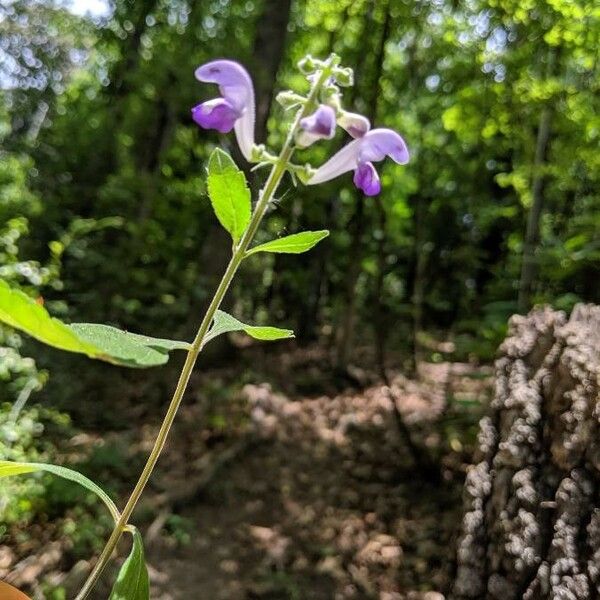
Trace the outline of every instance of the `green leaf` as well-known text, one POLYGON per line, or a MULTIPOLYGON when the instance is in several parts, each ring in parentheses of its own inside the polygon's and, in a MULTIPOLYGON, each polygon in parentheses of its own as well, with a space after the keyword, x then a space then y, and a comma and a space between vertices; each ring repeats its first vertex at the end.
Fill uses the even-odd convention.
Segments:
POLYGON ((77 483, 88 490, 94 493, 102 500, 109 510, 117 523, 119 516, 119 511, 109 496, 99 486, 79 472, 63 467, 51 464, 18 462, 8 461, 0 461, 0 478, 7 477, 36 472, 47 472, 58 476, 64 479, 77 483))
POLYGON ((207 342, 222 334, 235 331, 243 331, 247 334, 256 339, 268 341, 295 337, 292 330, 266 326, 253 326, 243 323, 231 315, 223 311, 218 310, 215 315, 212 326, 206 337, 207 342))
POLYGON ((136 528, 129 526, 128 529, 133 535, 133 543, 131 551, 128 557, 123 564, 120 570, 110 595, 109 600, 149 600, 149 578, 145 560, 142 537, 136 528))
POLYGON ((4 281, 0 280, 0 320, 13 328, 18 329, 47 344, 68 351, 82 353, 94 356, 97 351, 93 346, 79 339, 74 332, 70 330, 68 326, 59 320, 50 316, 45 308, 19 290, 13 289, 4 281))
POLYGON ((286 253, 293 254, 299 254, 307 251, 311 249, 320 241, 329 235, 329 230, 322 230, 318 231, 307 231, 294 234, 270 241, 250 249, 246 254, 246 256, 260 252, 286 253))
POLYGON ((208 190, 212 205, 219 222, 230 234, 235 243, 239 240, 247 227, 251 217, 251 197, 244 173, 239 169, 229 155, 220 149, 215 149, 211 155, 208 167, 208 190))
POLYGON ((4 281, 0 280, 0 321, 31 336, 48 345, 67 351, 84 354, 92 358, 106 361, 117 365, 133 367, 149 367, 167 363, 169 351, 177 349, 189 349, 190 345, 186 342, 160 339, 126 332, 110 326, 99 324, 76 324, 68 325, 49 315, 45 308, 19 290, 13 289, 4 281))
POLYGON ((169 351, 175 349, 188 349, 190 345, 186 342, 167 340, 129 333, 107 325, 88 323, 75 323, 68 327, 77 334, 78 338, 92 344, 105 355, 110 358, 104 359, 118 364, 135 367, 147 367, 167 363, 169 351))

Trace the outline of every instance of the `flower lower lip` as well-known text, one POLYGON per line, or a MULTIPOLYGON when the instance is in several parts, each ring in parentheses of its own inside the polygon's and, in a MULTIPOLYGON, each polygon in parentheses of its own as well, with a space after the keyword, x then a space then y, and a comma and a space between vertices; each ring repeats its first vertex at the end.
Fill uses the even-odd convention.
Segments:
POLYGON ((227 133, 232 130, 240 114, 224 99, 205 102, 193 108, 192 111, 193 119, 197 124, 206 129, 215 129, 222 133, 227 133))

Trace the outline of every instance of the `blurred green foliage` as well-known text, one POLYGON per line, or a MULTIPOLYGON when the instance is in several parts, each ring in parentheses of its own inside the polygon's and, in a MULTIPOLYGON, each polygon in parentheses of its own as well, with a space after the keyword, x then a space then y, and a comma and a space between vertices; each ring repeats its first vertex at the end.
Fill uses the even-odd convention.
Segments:
MULTIPOLYGON (((507 317, 517 310, 527 219, 538 196, 541 206, 532 241, 534 270, 526 303, 547 302, 568 310, 577 301, 600 301, 599 88, 597 49, 600 21, 597 7, 583 0, 474 0, 463 4, 447 0, 303 0, 193 3, 113 0, 100 17, 77 16, 53 1, 14 0, 1 7, 0 32, 8 41, 3 45, 0 184, 0 274, 26 285, 45 285, 44 298, 67 318, 108 322, 155 336, 190 337, 227 257, 228 246, 211 213, 205 186, 205 162, 216 144, 224 146, 245 167, 232 138, 197 129, 190 119, 190 107, 215 92, 193 80, 195 66, 219 55, 241 60, 256 77, 259 133, 275 148, 284 136, 286 116, 272 100, 279 89, 306 87, 293 64, 308 52, 321 56, 334 51, 355 68, 356 87, 345 92, 346 106, 404 134, 413 158, 405 169, 389 164, 382 169, 384 190, 380 198, 365 200, 355 192, 349 175, 319 187, 294 187, 289 180, 258 242, 305 229, 331 228, 332 236, 306 257, 256 255, 246 266, 229 302, 255 321, 265 322, 267 313, 295 328, 300 344, 321 337, 331 344, 342 363, 350 361, 355 342, 414 356, 422 330, 455 341, 455 359, 490 360, 505 331, 507 317), (18 261, 14 249, 30 230, 25 252, 32 260, 18 261), (550 130, 546 143, 540 134, 544 118, 550 130)), ((342 143, 341 131, 333 142, 317 144, 297 156, 318 165, 342 143)))
MULTIPOLYGON (((0 409, 0 456, 8 460, 23 461, 40 461, 51 460, 57 455, 56 434, 62 435, 69 430, 70 422, 68 416, 53 410, 37 406, 24 409, 17 415, 10 404, 4 402, 0 409)), ((2 534, 6 533, 6 527, 13 523, 26 521, 46 507, 46 491, 40 478, 19 477, 3 482, 0 492, 0 512, 4 529, 2 534)))

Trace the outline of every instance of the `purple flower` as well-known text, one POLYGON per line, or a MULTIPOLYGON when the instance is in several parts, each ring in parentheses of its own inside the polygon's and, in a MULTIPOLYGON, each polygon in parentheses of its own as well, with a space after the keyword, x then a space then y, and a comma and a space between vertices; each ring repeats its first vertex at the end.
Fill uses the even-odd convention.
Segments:
POLYGON ((381 190, 381 184, 379 176, 374 166, 371 162, 366 162, 362 163, 359 163, 354 173, 353 182, 357 188, 362 190, 366 196, 373 196, 379 194, 381 190))
POLYGON ((252 80, 246 70, 239 64, 233 61, 225 60, 215 60, 200 66, 195 72, 195 76, 199 81, 218 84, 221 97, 201 103, 192 109, 192 117, 197 124, 206 129, 215 129, 222 133, 227 133, 234 129, 239 146, 246 159, 250 160, 254 144, 255 102, 252 80))
POLYGON ((313 143, 320 139, 331 139, 335 136, 336 122, 336 115, 335 111, 332 107, 321 104, 313 114, 300 120, 300 126, 301 130, 295 139, 299 147, 308 147, 313 143))
POLYGON ((381 189, 379 177, 373 163, 383 160, 387 155, 398 164, 406 164, 409 160, 409 153, 405 143, 401 136, 391 129, 380 128, 369 131, 363 137, 356 139, 348 144, 318 169, 308 181, 309 185, 323 183, 351 170, 355 171, 353 181, 356 186, 369 196, 378 194, 381 189))

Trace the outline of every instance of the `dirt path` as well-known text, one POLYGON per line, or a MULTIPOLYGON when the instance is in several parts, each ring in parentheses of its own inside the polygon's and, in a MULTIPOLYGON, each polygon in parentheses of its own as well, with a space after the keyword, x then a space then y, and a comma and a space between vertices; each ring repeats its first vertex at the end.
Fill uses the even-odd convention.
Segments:
MULTIPOLYGON (((148 549, 155 600, 210 599, 340 599, 377 598, 384 600, 407 598, 434 600, 442 597, 434 591, 445 589, 451 576, 453 539, 460 510, 460 478, 432 482, 415 470, 394 428, 389 396, 376 386, 355 394, 294 400, 272 392, 269 386, 248 386, 243 390, 251 407, 252 432, 260 441, 224 470, 201 499, 192 500, 181 515, 189 521, 194 532, 189 546, 174 547, 160 534, 148 549)), ((436 385, 418 393, 404 382, 400 394, 408 418, 433 418, 443 410, 442 392, 436 385)))

